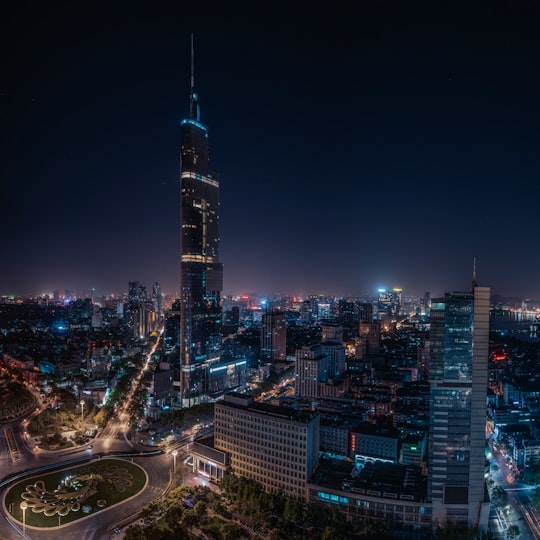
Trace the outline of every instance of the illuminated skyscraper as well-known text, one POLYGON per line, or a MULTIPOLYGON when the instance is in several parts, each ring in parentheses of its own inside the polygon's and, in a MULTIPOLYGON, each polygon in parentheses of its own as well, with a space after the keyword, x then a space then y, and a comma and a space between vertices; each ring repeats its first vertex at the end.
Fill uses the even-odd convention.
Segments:
POLYGON ((430 355, 429 373, 430 391, 429 461, 428 496, 433 506, 433 519, 436 524, 454 523, 464 526, 487 526, 489 506, 486 502, 484 473, 485 465, 485 440, 489 329, 489 310, 490 288, 478 287, 474 281, 471 293, 447 293, 443 298, 433 299, 431 304, 430 355))
POLYGON ((152 298, 153 310, 160 321, 163 314, 163 297, 161 292, 161 288, 157 282, 155 282, 152 287, 152 298))
POLYGON ((345 370, 345 348, 343 344, 343 325, 337 323, 332 321, 327 321, 322 324, 321 346, 323 354, 327 357, 328 361, 327 366, 329 379, 333 379, 342 375, 345 370))
POLYGON ((219 261, 219 181, 217 172, 210 167, 207 127, 200 122, 199 98, 194 89, 193 42, 192 38, 190 110, 190 117, 181 122, 181 160, 180 164, 181 198, 181 261, 180 368, 179 395, 182 406, 190 406, 204 399, 208 385, 207 378, 211 364, 219 362, 221 354, 221 335, 222 313, 221 299, 222 283, 222 265, 219 261))
POLYGON ((311 345, 306 345, 296 351, 295 393, 300 398, 309 398, 318 399, 320 396, 320 383, 328 381, 328 358, 323 352, 320 344, 313 344, 311 345))
POLYGON ((278 310, 271 309, 262 315, 261 342, 261 364, 271 364, 274 372, 279 371, 275 365, 286 361, 286 331, 285 312, 278 310))
POLYGON ((401 313, 402 299, 402 289, 394 288, 393 290, 379 289, 378 294, 377 310, 378 314, 378 319, 387 321, 392 319, 401 313))

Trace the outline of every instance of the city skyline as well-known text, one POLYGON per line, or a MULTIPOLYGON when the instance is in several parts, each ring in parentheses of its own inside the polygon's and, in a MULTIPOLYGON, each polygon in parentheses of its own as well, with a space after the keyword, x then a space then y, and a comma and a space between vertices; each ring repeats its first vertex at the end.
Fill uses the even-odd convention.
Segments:
POLYGON ((534 23, 537 7, 523 4, 485 9, 468 7, 407 9, 389 2, 361 8, 356 19, 346 13, 313 12, 309 22, 294 12, 286 21, 270 14, 263 22, 256 17, 147 12, 136 4, 128 11, 75 13, 37 5, 30 15, 13 6, 4 21, 5 77, 1 87, 3 204, 0 226, 4 263, 0 272, 0 294, 37 294, 55 289, 96 289, 96 294, 125 291, 134 279, 149 286, 157 280, 166 294, 179 295, 180 188, 179 175, 180 122, 189 110, 190 34, 195 37, 195 75, 202 105, 201 121, 210 128, 211 163, 220 173, 220 254, 224 267, 224 294, 277 293, 355 296, 397 286, 412 295, 460 290, 470 281, 476 257, 478 282, 500 295, 540 299, 534 206, 540 192, 536 152, 538 112, 534 105, 539 86, 534 23))

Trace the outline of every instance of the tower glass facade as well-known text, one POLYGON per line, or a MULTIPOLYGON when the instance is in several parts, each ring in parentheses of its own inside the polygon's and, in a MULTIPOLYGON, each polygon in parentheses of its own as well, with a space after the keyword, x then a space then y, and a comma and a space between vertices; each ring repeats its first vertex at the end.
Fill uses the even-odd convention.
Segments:
POLYGON ((444 298, 434 299, 431 306, 430 357, 429 374, 430 386, 429 467, 428 495, 433 505, 433 519, 441 524, 451 522, 464 526, 482 526, 485 514, 485 483, 484 478, 486 410, 489 328, 489 288, 475 286, 471 293, 447 293, 444 298))
POLYGON ((277 362, 286 362, 286 331, 285 312, 272 309, 262 315, 261 342, 261 364, 274 364, 277 362))
POLYGON ((204 400, 208 385, 208 367, 220 360, 222 347, 221 331, 222 319, 221 290, 223 269, 219 259, 219 181, 217 172, 210 168, 208 136, 207 128, 200 122, 198 97, 192 83, 190 117, 181 122, 181 158, 180 162, 181 200, 181 254, 180 377, 179 386, 181 405, 190 406, 204 400))

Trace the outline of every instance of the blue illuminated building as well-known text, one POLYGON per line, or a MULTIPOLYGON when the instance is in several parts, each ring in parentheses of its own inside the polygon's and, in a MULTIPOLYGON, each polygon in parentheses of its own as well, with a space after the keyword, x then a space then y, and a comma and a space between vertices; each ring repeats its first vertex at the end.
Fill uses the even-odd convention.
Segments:
POLYGON ((190 117, 181 122, 181 151, 180 170, 181 192, 181 260, 180 339, 179 402, 182 407, 189 407, 208 400, 210 394, 217 395, 228 389, 245 384, 245 362, 240 365, 236 361, 229 364, 221 362, 222 348, 222 298, 223 266, 219 259, 219 174, 210 167, 208 133, 206 126, 200 122, 199 96, 194 89, 193 60, 193 45, 192 41, 192 60, 190 106, 190 117))

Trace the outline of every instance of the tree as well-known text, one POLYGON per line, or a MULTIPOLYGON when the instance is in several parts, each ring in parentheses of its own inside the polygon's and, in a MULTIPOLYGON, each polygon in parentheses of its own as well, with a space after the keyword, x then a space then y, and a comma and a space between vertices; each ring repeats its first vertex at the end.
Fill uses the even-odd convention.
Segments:
POLYGON ((321 535, 321 540, 343 540, 344 536, 343 531, 342 532, 339 528, 332 526, 326 526, 321 535))
POLYGON ((197 517, 193 509, 188 509, 183 512, 182 523, 184 525, 188 528, 189 528, 197 524, 197 517))
POLYGON ((244 533, 243 529, 234 523, 224 523, 221 527, 220 531, 222 540, 235 540, 242 537, 244 533))
POLYGON ((526 477, 528 482, 532 484, 539 484, 540 482, 540 466, 538 465, 530 465, 526 470, 526 477))
POLYGON ((135 525, 131 525, 126 528, 124 535, 124 540, 147 540, 143 530, 141 526, 135 525))
POLYGON ((531 495, 531 498, 535 506, 539 507, 540 505, 540 489, 538 488, 537 487, 531 495))
POLYGON ((94 418, 94 422, 101 427, 105 426, 107 422, 111 417, 113 415, 114 409, 112 406, 105 405, 95 414, 94 418))
POLYGON ((202 501, 198 501, 194 506, 194 512, 197 519, 198 523, 202 523, 208 519, 207 510, 207 506, 206 502, 202 501))
POLYGON ((183 517, 184 512, 184 508, 180 504, 175 504, 169 508, 165 516, 165 520, 168 526, 175 532, 178 530, 182 529, 182 525, 181 525, 183 517))
POLYGON ((165 509, 165 503, 159 500, 152 500, 145 506, 141 512, 141 516, 143 520, 147 525, 152 523, 161 517, 165 509))
POLYGON ((302 504, 295 500, 287 496, 285 503, 284 513, 284 517, 294 522, 302 520, 302 504))
POLYGON ((212 501, 210 505, 211 510, 216 514, 221 515, 227 518, 230 518, 231 516, 224 504, 217 498, 213 500, 212 501))
POLYGON ((169 529, 163 527, 157 524, 155 524, 144 529, 144 533, 146 540, 171 540, 179 538, 182 538, 182 536, 178 536, 169 529))
POLYGON ((469 527, 471 528, 457 526, 453 524, 448 524, 447 526, 438 528, 435 535, 435 540, 491 540, 494 538, 492 533, 483 531, 476 527, 469 527))
POLYGON ((491 495, 491 502, 497 506, 504 506, 507 504, 508 496, 506 492, 502 487, 498 486, 497 486, 492 490, 491 495))

